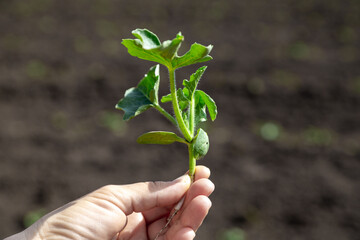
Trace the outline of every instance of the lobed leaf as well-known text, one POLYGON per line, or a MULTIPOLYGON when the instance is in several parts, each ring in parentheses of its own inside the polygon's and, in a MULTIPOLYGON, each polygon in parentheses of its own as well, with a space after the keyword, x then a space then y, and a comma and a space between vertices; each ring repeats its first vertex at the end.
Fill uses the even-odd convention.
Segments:
POLYGON ((123 119, 128 120, 140 114, 149 108, 158 103, 158 91, 160 78, 159 73, 159 65, 154 65, 156 66, 151 67, 147 74, 145 76, 140 82, 137 86, 129 89, 125 93, 124 98, 120 99, 115 108, 119 109, 124 111, 124 115, 123 119))
POLYGON ((165 145, 166 144, 170 144, 176 142, 187 143, 186 140, 178 136, 174 133, 173 132, 159 131, 151 131, 153 132, 149 132, 142 135, 137 139, 137 142, 141 144, 161 144, 165 145))
POLYGON ((137 39, 123 39, 122 43, 128 50, 129 54, 138 58, 159 63, 168 67, 171 67, 175 69, 189 65, 193 64, 207 61, 213 59, 209 54, 212 49, 212 44, 206 47, 200 44, 196 43, 192 44, 190 50, 182 56, 177 55, 178 50, 184 40, 184 38, 180 31, 177 35, 173 40, 167 40, 161 43, 159 39, 155 34, 150 31, 146 29, 137 29, 131 32, 137 39))
POLYGON ((179 32, 175 39, 164 41, 162 44, 156 35, 150 31, 146 29, 137 29, 131 32, 138 39, 123 39, 122 44, 127 48, 130 55, 140 58, 145 60, 152 61, 162 64, 166 66, 171 66, 171 61, 176 54, 184 38, 179 32))
POLYGON ((206 47, 203 45, 197 43, 193 43, 195 44, 192 44, 190 50, 182 56, 174 58, 171 63, 172 63, 173 68, 175 69, 193 64, 208 61, 212 59, 213 58, 209 55, 208 55, 211 51, 213 47, 211 44, 206 47))

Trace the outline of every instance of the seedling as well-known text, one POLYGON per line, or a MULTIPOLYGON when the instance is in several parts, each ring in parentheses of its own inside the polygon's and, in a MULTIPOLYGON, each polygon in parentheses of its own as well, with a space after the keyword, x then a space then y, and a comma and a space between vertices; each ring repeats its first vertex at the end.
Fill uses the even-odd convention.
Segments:
MULTIPOLYGON (((190 76, 189 80, 183 80, 181 89, 176 87, 175 71, 180 68, 194 64, 204 62, 213 59, 209 54, 212 49, 212 45, 206 46, 196 43, 192 44, 190 50, 180 57, 177 53, 184 39, 180 31, 173 40, 168 40, 161 43, 158 37, 153 33, 146 29, 137 29, 131 32, 137 39, 125 39, 121 42, 128 50, 129 54, 138 58, 159 63, 151 68, 137 86, 129 89, 125 93, 124 97, 117 103, 116 108, 124 111, 124 120, 129 120, 150 108, 154 108, 165 117, 181 132, 182 136, 178 136, 175 132, 159 131, 154 131, 143 134, 137 140, 138 143, 145 144, 170 144, 175 142, 179 142, 187 145, 189 154, 189 171, 188 173, 193 182, 195 171, 196 161, 205 156, 209 148, 209 141, 207 133, 199 127, 199 124, 207 120, 207 110, 212 121, 214 121, 217 115, 217 108, 213 99, 207 94, 197 88, 200 79, 203 75, 207 67, 203 66, 190 76), (163 96, 159 99, 158 92, 160 79, 159 64, 163 65, 168 69, 170 85, 170 94, 163 96), (174 116, 160 106, 160 102, 163 103, 171 102, 173 110, 174 116)), ((173 216, 181 207, 183 199, 176 206, 173 216)))

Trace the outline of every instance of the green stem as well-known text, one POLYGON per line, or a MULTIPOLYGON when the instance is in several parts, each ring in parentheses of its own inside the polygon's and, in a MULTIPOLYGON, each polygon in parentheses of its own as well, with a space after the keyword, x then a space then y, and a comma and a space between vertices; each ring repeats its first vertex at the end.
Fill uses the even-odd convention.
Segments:
POLYGON ((171 115, 164 109, 159 105, 157 104, 155 104, 153 105, 155 109, 156 109, 164 116, 173 124, 176 126, 178 126, 176 119, 171 115))
POLYGON ((193 144, 189 144, 188 146, 189 154, 189 173, 188 173, 191 179, 191 182, 194 182, 195 171, 196 165, 196 160, 193 155, 193 144))
POLYGON ((189 117, 189 128, 191 137, 193 138, 195 129, 195 100, 193 95, 191 98, 190 106, 189 117))
POLYGON ((183 134, 185 138, 188 142, 191 142, 192 141, 192 137, 186 125, 182 116, 181 111, 179 107, 177 95, 176 90, 175 74, 175 70, 173 68, 169 68, 170 88, 171 95, 173 108, 177 122, 178 122, 178 126, 183 134))

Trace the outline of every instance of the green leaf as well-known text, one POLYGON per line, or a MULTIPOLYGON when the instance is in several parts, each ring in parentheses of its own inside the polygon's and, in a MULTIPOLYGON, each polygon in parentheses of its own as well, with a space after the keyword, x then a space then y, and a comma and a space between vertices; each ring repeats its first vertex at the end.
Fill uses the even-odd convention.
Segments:
POLYGON ((193 150, 193 155, 195 158, 197 160, 205 156, 207 153, 209 149, 209 139, 207 134, 203 129, 199 128, 197 132, 197 135, 195 136, 192 150, 193 150))
POLYGON ((154 105, 152 104, 158 104, 158 91, 160 78, 159 73, 159 65, 151 67, 149 71, 136 87, 131 88, 126 91, 124 97, 119 101, 115 107, 124 111, 125 113, 123 119, 128 120, 138 115, 154 105))
POLYGON ((200 44, 196 43, 194 43, 193 45, 192 43, 190 50, 182 56, 178 57, 176 55, 172 61, 172 65, 174 69, 175 69, 193 64, 208 61, 212 59, 212 58, 209 54, 213 47, 214 46, 210 45, 206 47, 200 44))
POLYGON ((141 144, 170 144, 176 142, 187 143, 186 140, 178 136, 174 133, 173 132, 159 131, 151 131, 153 132, 149 132, 142 135, 137 139, 137 142, 141 144))
POLYGON ((169 94, 162 96, 161 101, 162 103, 171 102, 172 101, 172 97, 170 92, 169 94))
POLYGON ((183 83, 184 87, 189 91, 189 95, 190 95, 192 99, 192 97, 195 91, 199 81, 205 71, 207 67, 208 66, 202 66, 204 67, 200 67, 195 73, 190 76, 190 80, 184 80, 183 83))
POLYGON ((206 106, 203 100, 199 97, 200 98, 197 98, 195 105, 195 126, 196 126, 201 122, 205 122, 207 119, 206 106))
POLYGON ((137 87, 151 102, 157 104, 158 102, 158 92, 160 79, 159 70, 159 64, 155 66, 151 67, 147 74, 145 76, 140 82, 137 87))
POLYGON ((198 102, 199 105, 200 103, 200 108, 204 107, 203 106, 202 104, 204 103, 206 106, 210 115, 212 121, 214 121, 216 119, 217 113, 217 107, 214 100, 207 94, 204 92, 200 90, 196 90, 195 92, 196 98, 198 102))
MULTIPOLYGON (((179 106, 181 110, 185 110, 188 106, 190 101, 186 95, 186 92, 182 91, 184 90, 180 88, 178 89, 177 90, 177 95, 179 106)), ((171 94, 169 94, 162 97, 161 100, 162 103, 171 102, 172 100, 171 94)))
POLYGON ((169 59, 172 60, 176 55, 177 57, 177 52, 180 47, 182 42, 183 42, 184 38, 181 33, 180 31, 175 38, 176 39, 164 41, 160 49, 161 50, 161 54, 165 59, 169 59))
POLYGON ((146 29, 137 29, 133 31, 132 30, 132 34, 139 39, 137 42, 142 45, 143 49, 151 49, 159 47, 161 45, 160 41, 157 36, 153 33, 146 29))
POLYGON ((197 43, 192 44, 190 50, 182 56, 177 55, 178 50, 184 40, 184 38, 180 31, 177 35, 173 40, 167 40, 161 43, 159 39, 155 34, 150 31, 146 29, 137 29, 131 32, 137 39, 123 39, 122 43, 128 50, 129 54, 138 58, 159 63, 168 67, 171 67, 175 69, 189 65, 193 64, 207 61, 213 59, 209 54, 212 49, 212 45, 207 46, 207 47, 197 43))
POLYGON ((122 44, 127 48, 130 55, 137 57, 141 59, 152 61, 162 64, 166 66, 171 66, 171 60, 177 55, 177 51, 179 48, 184 38, 179 32, 175 39, 164 41, 162 44, 156 35, 150 31, 146 29, 137 29, 131 32, 138 39, 123 39, 122 44))

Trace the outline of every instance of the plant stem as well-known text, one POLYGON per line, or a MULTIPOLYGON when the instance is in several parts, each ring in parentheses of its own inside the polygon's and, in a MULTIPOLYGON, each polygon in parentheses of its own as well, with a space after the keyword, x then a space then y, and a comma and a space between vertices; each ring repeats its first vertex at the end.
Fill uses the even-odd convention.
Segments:
POLYGON ((159 105, 157 104, 153 104, 154 108, 156 109, 164 116, 173 124, 176 126, 178 126, 176 119, 164 109, 159 105))
POLYGON ((191 142, 193 137, 191 136, 182 116, 181 111, 179 107, 176 89, 175 74, 175 70, 171 67, 167 69, 169 69, 170 89, 172 100, 173 109, 175 114, 176 119, 178 123, 178 127, 179 127, 186 140, 189 142, 191 142))
POLYGON ((196 164, 196 160, 193 155, 193 144, 189 144, 188 146, 189 154, 189 173, 188 173, 191 179, 191 182, 194 182, 195 170, 196 164))
POLYGON ((195 129, 195 100, 193 95, 191 98, 189 113, 189 128, 191 137, 193 138, 195 129))

